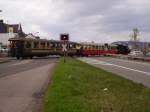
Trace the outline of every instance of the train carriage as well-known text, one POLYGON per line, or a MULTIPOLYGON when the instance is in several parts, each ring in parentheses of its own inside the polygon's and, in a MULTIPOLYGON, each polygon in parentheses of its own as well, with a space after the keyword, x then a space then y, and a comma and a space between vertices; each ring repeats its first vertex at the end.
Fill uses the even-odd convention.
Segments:
MULTIPOLYGON (((9 39, 10 45, 9 44, 10 50, 10 56, 15 57, 17 57, 17 59, 22 58, 29 57, 31 58, 35 56, 42 57, 42 56, 55 55, 63 55, 62 46, 63 42, 62 41, 54 40, 39 39, 35 38, 21 38, 17 37, 15 38, 11 38, 9 39)), ((67 55, 71 56, 75 55, 82 56, 99 55, 114 54, 125 53, 123 54, 128 54, 129 50, 128 51, 127 47, 123 47, 118 45, 113 44, 109 44, 91 43, 79 43, 68 41, 67 44, 67 55)))
MULTIPOLYGON (((63 54, 62 49, 62 45, 61 41, 51 40, 42 39, 26 38, 11 38, 9 39, 10 45, 10 55, 13 57, 17 57, 17 59, 21 58, 22 56, 22 58, 29 57, 31 58, 35 56, 39 56, 39 57, 51 55, 61 55, 63 54)), ((68 42, 67 48, 68 50, 68 55, 76 55, 78 49, 76 48, 78 44, 74 42, 68 42)))
POLYGON ((34 56, 44 56, 50 54, 48 53, 53 53, 53 52, 50 46, 53 46, 49 44, 50 43, 45 40, 46 39, 41 39, 25 38, 11 38, 10 40, 9 38, 10 44, 10 52, 11 56, 16 57, 19 59, 21 57, 28 57, 32 58, 34 56))
POLYGON ((82 46, 80 51, 80 55, 84 56, 95 55, 99 55, 112 54, 116 54, 117 52, 117 46, 112 44, 105 44, 91 43, 81 43, 81 47, 82 46))

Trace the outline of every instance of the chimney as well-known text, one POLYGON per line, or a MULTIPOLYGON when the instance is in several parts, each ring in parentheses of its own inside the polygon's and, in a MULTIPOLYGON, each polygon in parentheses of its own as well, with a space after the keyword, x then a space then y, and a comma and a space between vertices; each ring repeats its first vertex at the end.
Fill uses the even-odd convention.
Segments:
POLYGON ((0 20, 0 23, 4 23, 4 21, 2 20, 0 20))

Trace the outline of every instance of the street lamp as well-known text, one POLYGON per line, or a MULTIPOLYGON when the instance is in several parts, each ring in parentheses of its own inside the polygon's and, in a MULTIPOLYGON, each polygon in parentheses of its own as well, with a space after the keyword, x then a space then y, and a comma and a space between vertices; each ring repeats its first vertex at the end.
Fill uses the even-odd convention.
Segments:
POLYGON ((39 32, 35 32, 33 35, 39 34, 39 32))
POLYGON ((147 50, 146 38, 145 40, 144 38, 144 56, 146 56, 147 50))

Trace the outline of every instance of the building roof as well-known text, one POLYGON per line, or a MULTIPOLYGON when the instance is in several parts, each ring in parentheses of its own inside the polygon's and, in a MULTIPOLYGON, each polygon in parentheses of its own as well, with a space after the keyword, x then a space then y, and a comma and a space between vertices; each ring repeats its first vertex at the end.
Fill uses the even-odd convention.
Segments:
POLYGON ((0 33, 7 33, 11 32, 12 33, 16 33, 23 32, 22 29, 21 24, 7 24, 3 22, 5 21, 1 20, 0 21, 0 33))
POLYGON ((0 20, 0 33, 7 33, 7 24, 4 23, 3 20, 0 20))
POLYGON ((7 24, 7 27, 10 28, 10 27, 13 28, 13 33, 17 33, 22 32, 22 29, 21 24, 9 24, 11 25, 7 24))

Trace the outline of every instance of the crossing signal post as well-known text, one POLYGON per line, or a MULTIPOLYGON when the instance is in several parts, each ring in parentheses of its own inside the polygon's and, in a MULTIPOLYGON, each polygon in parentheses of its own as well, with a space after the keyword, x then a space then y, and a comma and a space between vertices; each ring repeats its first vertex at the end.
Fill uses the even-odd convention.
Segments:
POLYGON ((62 34, 61 33, 60 38, 62 45, 62 50, 64 59, 64 63, 66 63, 66 59, 68 48, 69 34, 62 34))

